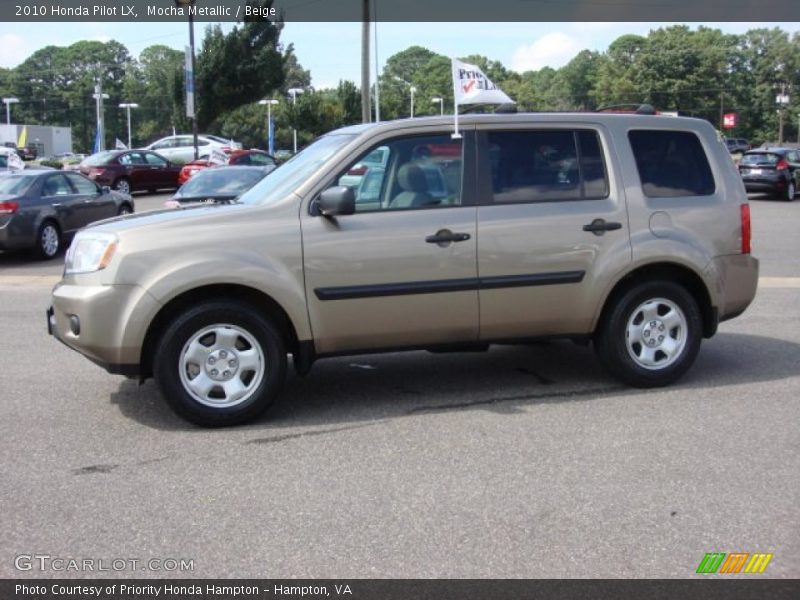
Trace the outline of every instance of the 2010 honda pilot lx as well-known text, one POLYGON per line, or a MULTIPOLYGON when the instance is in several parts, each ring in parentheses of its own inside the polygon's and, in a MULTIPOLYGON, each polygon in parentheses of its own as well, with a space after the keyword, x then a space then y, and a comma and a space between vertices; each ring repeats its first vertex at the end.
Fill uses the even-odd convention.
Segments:
POLYGON ((47 325, 57 338, 113 373, 142 378, 154 377, 166 401, 183 417, 206 426, 240 423, 256 417, 274 401, 285 377, 288 353, 298 373, 306 373, 315 359, 326 356, 403 349, 454 349, 553 337, 590 339, 609 373, 635 387, 663 386, 677 380, 693 363, 703 337, 713 336, 719 322, 741 314, 755 296, 759 263, 750 254, 750 214, 743 184, 723 142, 708 122, 680 117, 584 113, 464 115, 460 137, 446 118, 424 118, 348 127, 324 135, 233 203, 107 220, 78 233, 67 254, 63 279, 54 289, 47 325), (355 186, 345 186, 347 173, 379 147, 387 161, 355 186))

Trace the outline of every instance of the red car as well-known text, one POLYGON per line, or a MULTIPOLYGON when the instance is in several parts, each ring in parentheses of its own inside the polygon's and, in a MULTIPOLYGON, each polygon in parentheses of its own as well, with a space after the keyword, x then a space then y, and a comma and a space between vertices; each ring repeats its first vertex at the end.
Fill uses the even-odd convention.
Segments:
MULTIPOLYGON (((266 152, 254 149, 248 150, 232 150, 227 149, 223 150, 228 154, 228 165, 254 166, 271 166, 276 167, 278 163, 274 158, 266 152)), ((207 160, 197 160, 186 164, 182 168, 178 177, 178 183, 182 185, 195 173, 214 164, 207 160)))
POLYGON ((88 157, 80 164, 79 171, 100 185, 108 186, 115 190, 128 194, 134 191, 145 190, 153 192, 162 188, 179 188, 178 177, 181 169, 180 165, 172 163, 157 153, 144 150, 111 150, 98 153, 88 157))

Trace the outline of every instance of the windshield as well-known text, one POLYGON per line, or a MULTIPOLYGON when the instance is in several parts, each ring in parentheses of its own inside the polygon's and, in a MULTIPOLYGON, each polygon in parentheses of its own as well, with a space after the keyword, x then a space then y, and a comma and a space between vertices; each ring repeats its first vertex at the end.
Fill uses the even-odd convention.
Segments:
POLYGON ((0 177, 0 195, 20 195, 24 194, 36 176, 21 175, 11 175, 4 177, 0 177))
POLYGON ((317 171, 329 158, 353 139, 356 134, 334 134, 320 137, 310 145, 294 156, 238 199, 241 203, 263 205, 278 201, 297 189, 300 185, 317 171))
POLYGON ((90 156, 83 161, 83 164, 87 166, 94 166, 101 165, 105 164, 111 160, 117 153, 116 151, 105 151, 90 156))
POLYGON ((771 165, 775 165, 780 158, 778 155, 770 153, 754 153, 752 154, 746 154, 741 158, 740 164, 751 165, 758 164, 771 165))
POLYGON ((196 174, 183 185, 179 192, 180 196, 200 196, 231 195, 235 196, 251 188, 254 184, 265 176, 265 170, 258 168, 228 168, 223 167, 203 170, 196 174))

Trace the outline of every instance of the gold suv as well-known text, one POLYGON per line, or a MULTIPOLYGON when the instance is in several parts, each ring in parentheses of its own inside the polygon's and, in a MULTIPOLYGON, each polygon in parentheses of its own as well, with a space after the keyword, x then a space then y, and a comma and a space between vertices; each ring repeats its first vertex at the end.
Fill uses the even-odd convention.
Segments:
POLYGON ((452 136, 452 120, 424 118, 342 128, 321 137, 234 202, 108 220, 78 232, 67 254, 63 280, 54 288, 47 326, 55 337, 113 373, 144 379, 153 376, 166 400, 183 418, 210 427, 252 420, 275 401, 285 377, 288 353, 297 372, 305 374, 318 357, 403 349, 462 349, 556 337, 590 340, 610 374, 637 387, 663 386, 677 380, 693 363, 703 337, 713 336, 720 321, 742 314, 755 295, 759 263, 750 254, 750 217, 745 189, 725 146, 707 122, 680 117, 585 113, 463 116, 461 136, 452 136), (384 159, 379 163, 364 160, 379 149, 384 159))

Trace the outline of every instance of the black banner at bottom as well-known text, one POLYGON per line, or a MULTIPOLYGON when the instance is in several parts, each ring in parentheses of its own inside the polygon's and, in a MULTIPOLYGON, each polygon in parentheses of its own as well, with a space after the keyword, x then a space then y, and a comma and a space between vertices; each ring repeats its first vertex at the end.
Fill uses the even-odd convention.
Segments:
POLYGON ((139 580, 103 579, 48 580, 44 579, 0 580, 0 599, 5 600, 316 600, 329 599, 352 600, 564 600, 617 599, 656 600, 701 598, 707 600, 779 600, 800 598, 800 580, 771 580, 709 579, 688 580, 522 580, 397 580, 335 579, 328 580, 244 579, 139 580))

